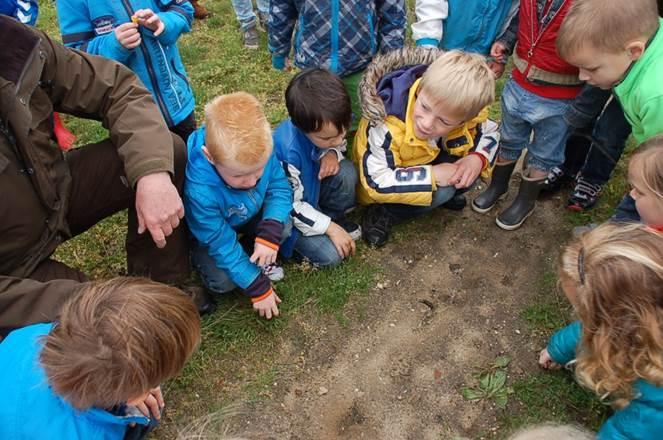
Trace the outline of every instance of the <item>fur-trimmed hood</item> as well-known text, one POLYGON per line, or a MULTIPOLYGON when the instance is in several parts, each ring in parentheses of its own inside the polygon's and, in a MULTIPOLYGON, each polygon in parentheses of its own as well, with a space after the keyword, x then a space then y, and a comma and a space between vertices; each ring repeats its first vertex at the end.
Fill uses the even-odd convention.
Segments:
POLYGON ((391 51, 386 54, 375 57, 367 68, 359 85, 359 95, 362 112, 362 116, 370 121, 382 121, 387 115, 384 102, 378 93, 378 84, 383 76, 395 70, 410 66, 423 65, 429 65, 443 52, 437 49, 418 47, 414 48, 408 47, 391 51))

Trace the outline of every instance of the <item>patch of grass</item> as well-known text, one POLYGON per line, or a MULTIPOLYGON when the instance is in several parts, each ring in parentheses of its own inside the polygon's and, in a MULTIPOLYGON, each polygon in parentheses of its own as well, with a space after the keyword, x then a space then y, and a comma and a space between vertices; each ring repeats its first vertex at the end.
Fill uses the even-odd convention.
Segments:
POLYGON ((513 383, 514 397, 518 402, 517 411, 511 411, 502 418, 501 425, 509 432, 523 426, 545 422, 578 423, 596 431, 609 415, 609 408, 601 403, 596 396, 576 383, 571 372, 567 371, 542 371, 517 380, 513 383))
POLYGON ((526 307, 520 314, 521 318, 525 320, 532 331, 537 332, 542 332, 548 335, 553 331, 560 328, 569 323, 572 312, 572 307, 557 287, 557 276, 553 271, 548 271, 543 276, 539 282, 537 289, 538 294, 537 301, 526 307))

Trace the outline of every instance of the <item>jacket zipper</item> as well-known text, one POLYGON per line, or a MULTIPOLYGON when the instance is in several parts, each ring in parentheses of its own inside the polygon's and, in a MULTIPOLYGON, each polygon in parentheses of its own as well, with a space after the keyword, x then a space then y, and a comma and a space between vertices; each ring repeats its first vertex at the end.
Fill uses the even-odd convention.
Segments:
MULTIPOLYGON (((173 121, 163 100, 163 99, 157 78, 152 66, 151 58, 147 49, 144 44, 140 43, 140 48, 146 60, 146 65, 150 79, 154 88, 156 100, 159 106, 169 128, 173 126, 173 121)), ((122 0, 122 3, 129 17, 133 16, 134 12, 128 0, 122 0)))

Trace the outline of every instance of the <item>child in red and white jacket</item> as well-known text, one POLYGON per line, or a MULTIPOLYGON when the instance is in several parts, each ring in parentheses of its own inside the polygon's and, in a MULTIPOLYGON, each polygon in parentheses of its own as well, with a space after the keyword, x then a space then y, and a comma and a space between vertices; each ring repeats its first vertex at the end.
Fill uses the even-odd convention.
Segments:
POLYGON ((560 26, 573 0, 521 0, 519 13, 512 21, 505 32, 491 47, 491 56, 504 63, 508 54, 513 53, 514 69, 503 90, 501 99, 502 117, 500 150, 490 186, 472 202, 473 209, 480 213, 487 213, 508 190, 509 179, 524 148, 528 151, 525 170, 518 194, 511 206, 500 212, 496 220, 498 226, 506 230, 515 230, 521 226, 534 209, 536 199, 549 171, 564 162, 564 146, 570 130, 563 116, 580 89, 581 82, 578 78, 578 69, 560 58, 557 52, 555 42, 560 26))

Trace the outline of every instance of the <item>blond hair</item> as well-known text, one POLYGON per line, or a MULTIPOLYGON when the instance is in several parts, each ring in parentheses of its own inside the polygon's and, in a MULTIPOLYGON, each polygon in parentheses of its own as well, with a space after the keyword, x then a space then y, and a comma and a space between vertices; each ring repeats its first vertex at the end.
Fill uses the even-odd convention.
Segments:
POLYGON ((583 235, 564 250, 560 265, 560 278, 572 282, 576 288, 573 305, 581 320, 583 329, 577 355, 576 375, 580 383, 592 390, 603 400, 607 401, 617 408, 624 408, 634 398, 633 385, 636 380, 642 379, 658 386, 663 386, 663 234, 640 224, 605 224, 583 235))
POLYGON ((482 56, 474 54, 453 50, 444 53, 440 56, 430 65, 422 76, 419 91, 425 93, 431 99, 434 106, 442 106, 449 111, 461 117, 466 121, 476 117, 482 109, 493 102, 495 98, 495 77, 482 56))
POLYGON ((580 427, 572 425, 564 425, 549 423, 527 427, 522 429, 509 438, 509 440, 548 440, 552 439, 559 440, 591 440, 595 438, 596 435, 580 427))
POLYGON ((645 189, 655 195, 659 206, 663 211, 663 135, 660 135, 643 142, 631 157, 629 165, 629 173, 637 176, 644 186, 645 189))
POLYGON ((270 125, 263 111, 262 104, 252 95, 245 92, 238 92, 216 97, 205 106, 206 136, 206 146, 214 162, 221 164, 233 163, 244 166, 254 166, 265 162, 271 153, 272 149, 272 141, 270 125))
POLYGON ((646 42, 654 35, 659 26, 658 10, 656 0, 576 0, 571 6, 560 28, 556 42, 558 52, 561 57, 567 59, 584 46, 588 45, 598 50, 611 53, 616 53, 625 49, 628 43, 638 40, 646 42))
POLYGON ((73 407, 83 410, 92 407, 111 408, 141 395, 178 374, 200 341, 200 320, 192 300, 179 289, 145 279, 125 277, 86 284, 83 289, 63 306, 60 319, 45 338, 40 360, 49 382, 55 393, 67 400, 73 407))

